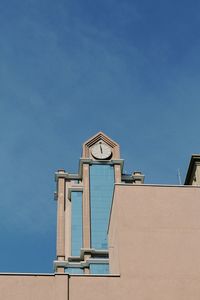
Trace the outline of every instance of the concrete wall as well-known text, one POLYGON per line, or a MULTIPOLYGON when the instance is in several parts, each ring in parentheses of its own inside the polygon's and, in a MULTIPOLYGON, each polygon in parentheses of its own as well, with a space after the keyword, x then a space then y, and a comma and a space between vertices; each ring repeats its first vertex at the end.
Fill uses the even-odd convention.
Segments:
POLYGON ((115 191, 109 233, 109 237, 111 268, 112 272, 119 273, 120 277, 94 277, 72 276, 69 280, 69 299, 78 300, 78 299, 89 300, 96 299, 101 300, 105 299, 156 300, 181 300, 185 299, 196 300, 200 300, 200 196, 200 189, 196 187, 189 187, 183 186, 177 187, 134 185, 124 185, 120 184, 115 186, 115 191))
POLYGON ((109 231, 109 239, 111 270, 117 275, 100 276, 85 275, 81 276, 55 275, 13 275, 0 274, 0 293, 1 299, 30 300, 101 300, 105 299, 116 300, 120 299, 133 300, 200 300, 200 187, 182 186, 177 187, 116 184, 109 231))
POLYGON ((115 192, 113 210, 110 227, 110 245, 112 249, 113 256, 111 262, 111 269, 119 272, 121 276, 121 285, 127 299, 143 300, 146 299, 150 300, 165 299, 175 300, 190 299, 200 299, 200 189, 196 187, 183 187, 139 186, 128 186, 116 185, 115 192), (115 244, 116 238, 117 233, 117 244, 115 244))
POLYGON ((110 300, 118 299, 122 299, 121 296, 122 295, 120 286, 121 280, 119 277, 97 276, 90 276, 84 275, 86 276, 71 276, 69 279, 69 299, 72 300, 83 300, 99 300, 112 299, 110 300))
POLYGON ((68 291, 68 280, 66 275, 35 275, 10 274, 0 274, 0 299, 5 300, 62 300, 67 299, 68 291))

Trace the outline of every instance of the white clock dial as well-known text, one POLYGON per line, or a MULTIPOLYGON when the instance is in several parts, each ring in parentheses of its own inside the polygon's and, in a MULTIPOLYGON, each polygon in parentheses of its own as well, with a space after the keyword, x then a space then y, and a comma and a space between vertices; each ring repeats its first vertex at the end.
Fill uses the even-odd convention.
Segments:
POLYGON ((112 152, 110 147, 106 144, 102 142, 100 142, 96 144, 93 147, 91 152, 92 152, 93 157, 97 158, 98 159, 105 159, 111 156, 112 152))

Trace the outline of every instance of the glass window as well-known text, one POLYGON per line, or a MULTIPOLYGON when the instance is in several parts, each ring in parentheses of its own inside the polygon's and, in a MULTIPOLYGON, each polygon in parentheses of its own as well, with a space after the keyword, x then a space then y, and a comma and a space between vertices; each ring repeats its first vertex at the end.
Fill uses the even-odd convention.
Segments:
POLYGON ((71 233, 72 235, 71 240, 72 238, 71 245, 71 255, 74 256, 79 256, 80 254, 80 248, 82 248, 82 192, 73 192, 72 190, 71 197, 71 226, 72 228, 71 233))
POLYGON ((83 274, 83 269, 81 268, 65 268, 65 273, 70 274, 83 274))
POLYGON ((91 264, 90 265, 90 274, 109 274, 109 265, 107 264, 101 264, 93 263, 91 264))
POLYGON ((107 241, 107 230, 110 212, 111 206, 112 198, 114 183, 114 173, 113 166, 109 165, 98 165, 90 165, 90 190, 91 212, 91 244, 92 248, 101 249, 107 249, 108 246, 107 241))

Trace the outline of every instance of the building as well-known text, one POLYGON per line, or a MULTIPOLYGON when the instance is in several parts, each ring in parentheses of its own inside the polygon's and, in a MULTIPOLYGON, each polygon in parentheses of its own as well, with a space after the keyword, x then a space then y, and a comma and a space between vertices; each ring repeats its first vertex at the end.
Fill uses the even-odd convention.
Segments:
POLYGON ((136 172, 130 175, 123 175, 123 161, 120 157, 120 152, 119 145, 104 134, 100 132, 83 144, 82 156, 79 162, 79 169, 78 174, 68 174, 64 170, 60 170, 56 173, 57 189, 58 213, 57 218, 58 222, 57 227, 57 259, 55 262, 55 268, 56 272, 65 272, 71 274, 109 274, 109 254, 107 236, 107 232, 112 202, 113 189, 115 183, 143 183, 144 177, 140 172, 136 172))
POLYGON ((199 300, 200 294, 200 185, 199 155, 193 155, 191 160, 186 178, 185 185, 174 186, 170 185, 150 185, 144 184, 144 175, 140 172, 136 171, 128 175, 123 173, 123 161, 120 156, 120 148, 118 144, 103 133, 99 132, 83 144, 82 156, 79 163, 79 169, 77 174, 70 174, 61 169, 56 173, 57 191, 55 195, 57 203, 57 256, 54 262, 54 274, 0 274, 0 291, 2 299, 65 300, 115 299, 154 300, 163 299, 178 300, 186 299, 199 300))
POLYGON ((200 184, 200 155, 198 154, 193 154, 191 158, 188 170, 185 181, 185 185, 192 185, 199 186, 200 184))

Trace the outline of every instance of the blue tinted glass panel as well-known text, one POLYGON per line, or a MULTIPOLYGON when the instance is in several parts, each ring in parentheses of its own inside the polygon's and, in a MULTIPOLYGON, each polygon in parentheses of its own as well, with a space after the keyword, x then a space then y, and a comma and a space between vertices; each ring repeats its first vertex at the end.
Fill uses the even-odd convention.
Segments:
POLYGON ((90 264, 90 274, 109 274, 109 265, 107 264, 90 264))
POLYGON ((72 207, 71 218, 71 224, 72 228, 71 232, 72 236, 71 246, 72 248, 71 252, 72 256, 79 256, 80 254, 80 248, 82 248, 82 192, 72 192, 71 195, 71 203, 72 207))
POLYGON ((111 206, 112 198, 114 183, 114 173, 113 166, 109 165, 92 165, 90 168, 90 190, 91 212, 91 244, 92 248, 101 249, 107 249, 108 246, 107 241, 107 230, 110 212, 111 206))
POLYGON ((83 269, 79 268, 66 268, 65 271, 65 273, 70 274, 83 274, 83 269))

